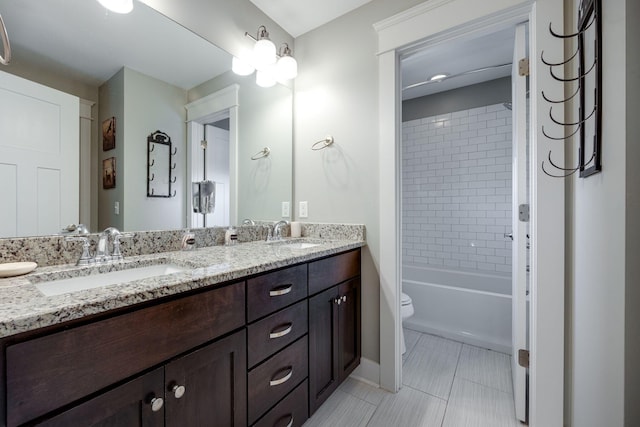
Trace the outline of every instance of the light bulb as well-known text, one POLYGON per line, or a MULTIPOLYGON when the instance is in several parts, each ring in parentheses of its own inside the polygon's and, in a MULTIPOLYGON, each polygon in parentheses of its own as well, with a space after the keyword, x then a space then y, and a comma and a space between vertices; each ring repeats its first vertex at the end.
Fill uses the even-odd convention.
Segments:
POLYGON ((236 74, 242 76, 246 76, 251 74, 256 70, 248 61, 238 58, 234 56, 232 60, 232 71, 236 74))
POLYGON ((276 47, 274 43, 267 38, 264 38, 257 41, 253 49, 255 65, 257 69, 261 69, 273 64, 276 62, 276 47))
POLYGON ((288 80, 296 78, 297 74, 297 61, 291 56, 287 55, 281 57, 278 61, 276 65, 278 80, 288 80))
POLYGON ((109 10, 116 13, 125 14, 130 13, 133 9, 133 0, 97 0, 100 4, 109 10))
POLYGON ((256 74, 256 85, 267 88, 276 85, 276 80, 272 72, 269 72, 269 70, 258 70, 256 74))

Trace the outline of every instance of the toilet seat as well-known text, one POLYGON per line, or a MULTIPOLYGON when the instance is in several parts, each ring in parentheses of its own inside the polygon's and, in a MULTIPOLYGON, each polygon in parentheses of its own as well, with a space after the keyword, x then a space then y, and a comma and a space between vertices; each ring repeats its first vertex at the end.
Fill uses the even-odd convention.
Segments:
POLYGON ((401 293, 401 304, 402 306, 406 306, 412 304, 412 300, 407 294, 403 293, 401 293))

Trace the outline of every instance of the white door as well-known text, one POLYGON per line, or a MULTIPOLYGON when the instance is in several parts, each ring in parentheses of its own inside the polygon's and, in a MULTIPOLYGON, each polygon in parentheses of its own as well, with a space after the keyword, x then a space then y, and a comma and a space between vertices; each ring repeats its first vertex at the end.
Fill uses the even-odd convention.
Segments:
POLYGON ((57 233, 67 224, 77 224, 79 216, 79 98, 7 73, 0 71, 0 200, 2 204, 0 211, 0 237, 28 236, 57 233))
POLYGON ((512 176, 513 187, 512 196, 513 214, 512 223, 513 227, 512 258, 512 369, 515 409, 516 417, 522 421, 526 421, 527 406, 526 381, 527 369, 519 365, 519 350, 528 350, 526 301, 527 297, 527 223, 520 213, 520 206, 528 205, 527 166, 527 77, 519 72, 519 61, 527 57, 526 42, 526 24, 520 24, 516 27, 512 74, 512 107, 513 153, 512 176))

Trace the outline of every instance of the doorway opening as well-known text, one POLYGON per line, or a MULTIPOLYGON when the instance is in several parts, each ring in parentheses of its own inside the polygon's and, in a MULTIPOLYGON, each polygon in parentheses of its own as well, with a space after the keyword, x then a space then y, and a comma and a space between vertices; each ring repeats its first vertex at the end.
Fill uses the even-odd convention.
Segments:
POLYGON ((456 399, 466 399, 465 393, 478 393, 473 387, 489 390, 506 421, 518 419, 526 422, 526 369, 516 363, 518 350, 528 351, 526 302, 527 222, 519 222, 517 213, 519 205, 528 205, 528 122, 527 77, 519 74, 517 64, 528 53, 526 24, 505 24, 501 28, 411 48, 400 55, 402 95, 401 143, 399 148, 400 166, 397 173, 402 195, 399 199, 400 263, 403 326, 406 351, 403 355, 403 384, 446 400, 453 408, 446 411, 447 417, 464 416, 457 411, 456 399))

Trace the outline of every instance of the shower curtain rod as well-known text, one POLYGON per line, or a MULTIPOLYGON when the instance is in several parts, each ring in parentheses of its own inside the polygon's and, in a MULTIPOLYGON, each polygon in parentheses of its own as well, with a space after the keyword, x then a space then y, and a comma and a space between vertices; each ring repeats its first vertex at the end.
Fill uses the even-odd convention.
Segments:
POLYGON ((473 74, 480 72, 496 69, 512 65, 512 62, 503 64, 485 67, 467 71, 449 76, 439 79, 432 80, 428 80, 412 84, 402 88, 403 91, 414 88, 433 83, 438 83, 449 79, 463 76, 473 74))

